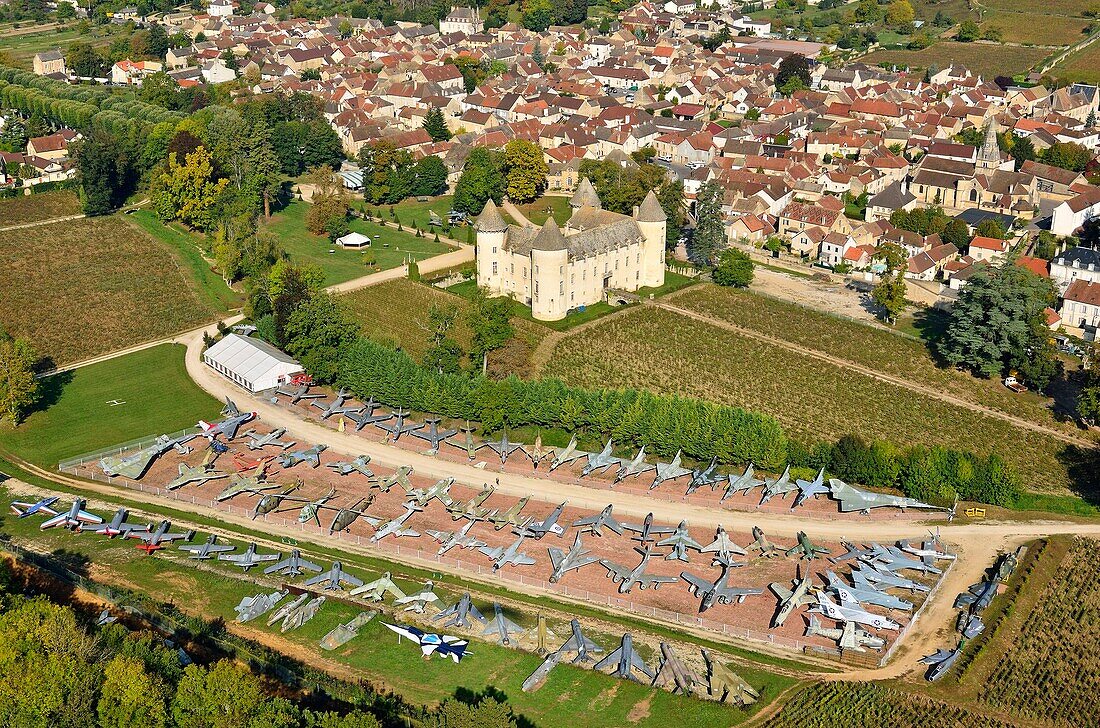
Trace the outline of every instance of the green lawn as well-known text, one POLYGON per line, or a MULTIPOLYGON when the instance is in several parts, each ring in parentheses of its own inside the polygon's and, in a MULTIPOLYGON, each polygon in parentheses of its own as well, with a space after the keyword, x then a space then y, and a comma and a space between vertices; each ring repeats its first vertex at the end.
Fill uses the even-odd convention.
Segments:
POLYGON ((409 227, 419 226, 423 230, 428 230, 430 226, 430 213, 435 212, 442 221, 446 222, 448 213, 451 208, 453 198, 452 194, 435 197, 430 197, 424 202, 419 201, 414 197, 410 197, 394 206, 375 206, 358 199, 352 206, 356 209, 370 213, 375 217, 381 215, 388 221, 393 220, 395 216, 404 226, 409 227), (392 208, 394 217, 389 214, 392 208))
POLYGON ((200 239, 195 235, 186 231, 177 222, 166 226, 149 210, 138 210, 131 215, 122 216, 134 223, 152 237, 177 251, 185 262, 191 275, 198 285, 198 291, 205 303, 215 310, 227 310, 238 308, 242 302, 242 295, 228 286, 203 257, 200 239))
POLYGON ((88 42, 95 46, 103 46, 109 43, 113 34, 121 29, 120 26, 107 24, 103 26, 94 26, 87 32, 82 34, 77 31, 75 26, 19 35, 7 35, 0 38, 0 56, 6 54, 13 65, 30 70, 33 58, 36 53, 60 48, 64 51, 75 39, 88 42))
POLYGON ((16 428, 0 425, 0 447, 43 467, 54 468, 61 459, 148 435, 172 432, 194 425, 198 419, 216 417, 222 405, 197 387, 186 374, 182 346, 166 344, 44 379, 42 383, 44 394, 42 406, 16 428), (111 406, 115 400, 124 403, 111 406))
MULTIPOLYGON (((571 198, 567 196, 545 196, 532 202, 516 206, 529 221, 536 225, 544 224, 552 211, 556 222, 562 227, 572 214, 572 209, 569 204, 571 198)), ((510 216, 502 212, 505 219, 510 222, 516 223, 510 216)))
POLYGON ((284 248, 295 262, 315 263, 324 269, 326 286, 341 283, 377 271, 401 266, 406 259, 421 260, 452 250, 447 244, 434 242, 431 236, 417 238, 414 233, 385 226, 359 219, 352 219, 349 226, 352 230, 370 236, 374 242, 370 252, 377 264, 373 267, 364 264, 366 251, 345 250, 334 245, 325 237, 312 235, 305 227, 305 218, 310 204, 300 201, 293 201, 287 207, 275 214, 265 227, 278 235, 284 248))

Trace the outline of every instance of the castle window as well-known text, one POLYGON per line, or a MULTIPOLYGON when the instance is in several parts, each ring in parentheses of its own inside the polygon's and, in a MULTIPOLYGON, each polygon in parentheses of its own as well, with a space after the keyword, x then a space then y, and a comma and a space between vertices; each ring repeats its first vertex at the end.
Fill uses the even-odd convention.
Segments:
POLYGON ((494 246, 492 248, 492 253, 495 254, 497 253, 497 248, 498 247, 494 246))
POLYGON ((562 281, 559 281, 559 293, 564 296, 564 280, 560 280, 562 281))
POLYGON ((498 271, 498 265, 496 261, 493 261, 492 266, 492 275, 496 276, 498 271))

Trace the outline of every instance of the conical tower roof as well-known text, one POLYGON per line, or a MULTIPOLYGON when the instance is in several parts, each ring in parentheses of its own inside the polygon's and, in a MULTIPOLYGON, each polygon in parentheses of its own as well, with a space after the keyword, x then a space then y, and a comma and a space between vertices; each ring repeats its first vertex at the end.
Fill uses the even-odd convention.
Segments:
POLYGON ((477 232, 503 232, 508 229, 508 225, 501 216, 494 201, 490 198, 486 202, 482 212, 478 217, 475 224, 477 232))
POLYGON ((532 249, 539 250, 562 250, 567 248, 568 244, 565 237, 552 216, 547 219, 547 220, 533 240, 531 244, 532 249))
POLYGON ((997 140, 998 126, 996 119, 992 118, 985 131, 983 142, 977 158, 984 160, 999 160, 1001 156, 997 140))
POLYGON ((596 208, 601 208, 601 203, 597 193, 588 177, 583 177, 580 182, 575 193, 570 202, 570 206, 574 209, 578 209, 584 206, 588 206, 596 208))
POLYGON ((654 191, 651 189, 644 199, 638 211, 637 222, 663 222, 667 220, 667 216, 664 211, 654 191))

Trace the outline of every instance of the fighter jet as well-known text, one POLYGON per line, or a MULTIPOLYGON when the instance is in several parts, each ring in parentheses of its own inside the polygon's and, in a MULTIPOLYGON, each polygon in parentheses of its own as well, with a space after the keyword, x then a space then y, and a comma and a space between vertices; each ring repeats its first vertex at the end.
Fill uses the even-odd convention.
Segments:
POLYGON ((555 547, 549 547, 548 551, 553 567, 553 571, 549 578, 550 583, 557 583, 565 573, 598 561, 597 557, 591 556, 589 552, 582 547, 581 535, 579 531, 575 537, 574 543, 568 552, 555 547))
POLYGON ((426 431, 422 429, 411 431, 412 436, 427 441, 431 446, 431 451, 438 451, 440 444, 447 439, 459 432, 455 429, 439 430, 438 427, 441 418, 428 418, 425 421, 427 427, 426 431))
POLYGON ((402 599, 406 597, 405 593, 392 581, 392 576, 390 572, 385 572, 379 579, 356 588, 351 591, 349 595, 356 596, 360 596, 369 601, 382 601, 387 593, 391 594, 395 599, 402 599))
POLYGON ((200 420, 196 425, 202 430, 201 434, 210 440, 214 440, 221 436, 228 440, 233 440, 236 436, 239 429, 242 425, 256 418, 257 412, 240 412, 236 405, 227 397, 226 405, 220 413, 226 418, 216 423, 210 423, 200 420))
POLYGON ((829 479, 829 490, 832 497, 839 501, 839 511, 845 512, 861 511, 866 514, 873 508, 886 507, 894 507, 902 509, 913 508, 935 510, 944 510, 938 507, 910 498, 886 494, 877 493, 856 488, 838 479, 829 479))
POLYGON ((605 470, 610 467, 622 464, 622 459, 612 455, 612 441, 608 440, 602 451, 598 453, 592 453, 588 454, 587 461, 581 472, 581 477, 586 477, 595 472, 605 470))
POLYGON ((294 549, 287 558, 269 566, 264 568, 264 574, 271 575, 269 574, 280 573, 285 576, 294 577, 302 575, 305 571, 322 572, 322 567, 301 557, 301 553, 298 549, 294 549))
POLYGON ((391 439, 395 442, 399 440, 402 434, 415 432, 425 426, 423 424, 411 423, 406 423, 406 418, 410 413, 399 408, 392 413, 394 418, 392 424, 388 421, 384 422, 376 422, 375 426, 387 433, 387 438, 391 439))
POLYGON ((814 614, 807 615, 808 625, 804 634, 805 637, 819 636, 836 641, 841 649, 859 652, 864 652, 866 647, 877 650, 883 649, 886 643, 885 639, 874 635, 859 627, 853 621, 843 622, 841 628, 824 628, 814 614))
POLYGON ((934 565, 936 560, 955 560, 956 556, 947 552, 943 546, 937 530, 936 534, 929 533, 929 539, 925 539, 919 547, 911 545, 907 540, 899 540, 896 545, 904 552, 917 556, 927 565, 934 565))
POLYGON ((527 455, 524 444, 520 443, 514 443, 509 441, 506 429, 502 434, 500 441, 487 441, 484 445, 496 453, 500 458, 502 465, 506 462, 508 458, 513 452, 520 451, 527 455))
POLYGON ((423 511, 423 507, 411 502, 405 502, 403 505, 404 511, 401 515, 391 519, 378 518, 364 515, 363 519, 376 529, 369 542, 374 543, 390 535, 397 537, 418 537, 420 533, 410 528, 406 528, 404 524, 411 518, 414 513, 423 511))
POLYGON ((334 399, 330 402, 311 402, 311 406, 321 410, 320 419, 326 420, 333 415, 340 414, 344 415, 361 411, 363 407, 345 407, 344 405, 351 394, 342 388, 336 394, 334 399))
POLYGON ((656 463, 654 467, 656 472, 654 480, 649 486, 649 490, 654 490, 665 482, 677 479, 692 473, 690 469, 684 468, 680 466, 682 455, 682 451, 677 451, 676 455, 670 463, 656 463))
POLYGON ((485 447, 485 443, 476 443, 473 437, 473 429, 467 421, 466 427, 462 428, 463 437, 459 438, 455 437, 445 440, 446 443, 466 452, 469 460, 474 460, 478 449, 485 447))
POLYGON ((688 529, 686 521, 681 521, 671 535, 657 542, 657 547, 667 546, 671 546, 672 550, 664 556, 666 560, 675 560, 688 561, 687 548, 701 550, 702 546, 691 537, 688 529))
POLYGON ((621 535, 623 531, 623 527, 612 515, 613 506, 608 504, 599 514, 579 519, 573 523, 573 527, 578 528, 583 532, 588 532, 600 537, 602 537, 602 528, 605 526, 615 533, 621 535))
POLYGON ((457 532, 449 532, 428 529, 426 533, 442 545, 436 554, 443 555, 456 546, 464 549, 479 548, 487 544, 473 537, 468 535, 471 528, 475 525, 475 521, 471 520, 457 532))
POLYGON ((192 483, 200 485, 210 480, 228 477, 228 473, 219 471, 209 470, 201 466, 190 466, 185 463, 178 464, 178 476, 164 486, 168 490, 175 490, 185 485, 192 483))
POLYGON ((729 483, 720 499, 721 503, 733 495, 740 492, 746 493, 756 487, 764 485, 765 482, 754 477, 754 466, 750 463, 741 475, 735 477, 732 473, 728 475, 728 479, 729 483))
POLYGON ((401 465, 391 475, 384 478, 373 484, 379 488, 383 493, 387 493, 393 485, 398 485, 407 493, 413 490, 409 477, 413 472, 413 467, 406 465, 401 465))
POLYGON ((800 606, 814 603, 816 599, 808 594, 812 586, 812 579, 809 574, 803 578, 797 570, 793 590, 789 589, 777 582, 770 583, 769 587, 779 600, 778 609, 771 623, 772 628, 781 627, 793 611, 800 606))
POLYGON ((655 469, 655 465, 650 463, 645 460, 645 449, 643 445, 633 459, 628 462, 622 460, 622 465, 616 474, 614 479, 613 484, 617 484, 629 477, 633 477, 655 469))
POLYGON ((485 546, 479 547, 479 551, 489 557, 493 562, 493 569, 494 573, 504 566, 511 564, 518 566, 536 564, 534 559, 519 550, 527 536, 522 530, 518 535, 516 540, 506 547, 493 547, 485 546))
POLYGON ((400 636, 407 638, 416 643, 420 648, 424 657, 427 658, 434 654, 450 659, 457 664, 467 654, 472 654, 467 651, 469 640, 447 635, 440 635, 432 633, 426 633, 421 630, 410 626, 398 625, 382 622, 383 625, 400 636))
POLYGON ((243 493, 252 493, 256 494, 279 487, 279 483, 269 482, 264 480, 262 475, 244 477, 238 474, 234 474, 231 478, 230 482, 216 497, 216 501, 220 502, 231 499, 243 493))
POLYGON ((486 620, 473 604, 469 592, 465 592, 455 604, 439 612, 433 617, 433 621, 450 618, 443 626, 451 627, 469 628, 471 618, 484 625, 486 620))
POLYGON ((372 480, 376 476, 367 466, 371 459, 369 455, 360 455, 352 461, 337 461, 326 463, 326 467, 330 468, 340 476, 346 476, 352 473, 358 473, 372 480))
POLYGON ((717 484, 727 477, 717 472, 717 456, 714 456, 708 467, 701 469, 696 469, 692 471, 692 477, 687 487, 686 494, 690 495, 702 487, 709 485, 713 491, 717 484))
POLYGON ((810 561, 814 560, 819 555, 830 553, 828 549, 814 545, 807 535, 802 531, 797 532, 797 544, 789 549, 786 550, 785 555, 790 556, 796 554, 800 554, 799 558, 810 561))
POLYGON ((760 552, 760 556, 770 558, 782 555, 782 551, 768 540, 761 528, 754 526, 752 530, 754 541, 750 544, 748 548, 756 550, 760 552))
POLYGON ((406 611, 418 613, 423 613, 427 605, 433 605, 437 610, 442 608, 442 601, 434 592, 434 583, 429 580, 420 592, 395 598, 393 604, 396 606, 404 606, 406 611))
POLYGON ((284 452, 278 456, 278 460, 281 467, 285 469, 289 469, 300 463, 309 462, 313 468, 317 468, 320 464, 320 454, 327 449, 327 445, 323 444, 317 444, 307 449, 284 452))
POLYGON ((261 435, 252 429, 248 430, 243 433, 244 437, 248 438, 246 444, 249 450, 260 450, 269 445, 273 445, 285 450, 296 444, 294 441, 286 441, 278 439, 286 433, 285 428, 278 428, 265 435, 261 435))
POLYGON ((525 630, 504 616, 501 606, 498 602, 493 602, 494 614, 493 618, 489 620, 481 636, 496 636, 501 644, 508 645, 511 643, 510 634, 522 634, 525 630))
POLYGON ((557 649, 557 654, 576 652, 576 657, 572 660, 572 664, 583 664, 592 659, 591 654, 598 654, 604 652, 603 648, 583 635, 582 629, 578 620, 574 619, 570 622, 571 632, 571 637, 557 649))
POLYGON ((419 505, 424 506, 428 504, 431 500, 436 499, 445 504, 450 502, 449 491, 455 481, 454 477, 449 477, 437 481, 432 485, 425 488, 419 488, 408 491, 406 495, 419 505))
POLYGON ((869 612, 854 603, 843 603, 838 605, 830 599, 826 593, 819 591, 817 595, 817 604, 811 607, 811 611, 817 612, 837 621, 849 621, 881 629, 899 630, 901 625, 884 616, 869 612))
POLYGON ((170 449, 174 449, 182 455, 189 455, 192 449, 184 444, 198 436, 195 434, 188 434, 175 439, 170 438, 166 435, 158 436, 153 444, 143 449, 128 455, 105 457, 99 461, 99 466, 107 476, 121 476, 136 480, 140 479, 145 473, 154 460, 170 449))
POLYGON ((632 569, 601 558, 600 563, 604 566, 613 582, 619 585, 618 593, 628 593, 636 584, 641 590, 651 586, 656 590, 662 583, 673 583, 679 580, 675 577, 651 575, 645 573, 648 562, 652 555, 652 548, 643 549, 635 546, 635 550, 642 556, 640 563, 632 569))
POLYGON ((773 497, 777 495, 783 496, 797 489, 797 485, 790 482, 790 466, 788 465, 778 479, 766 479, 763 489, 760 504, 765 503, 773 497))
POLYGON ((67 512, 60 512, 45 521, 40 525, 40 529, 44 530, 58 526, 74 529, 85 523, 99 524, 103 522, 103 518, 84 510, 86 503, 85 499, 76 498, 67 512))
POLYGON ((961 612, 959 616, 958 628, 964 638, 969 639, 973 639, 982 633, 985 628, 982 618, 978 615, 961 612))
POLYGON ((379 414, 375 414, 377 406, 371 397, 359 411, 346 412, 344 416, 355 424, 355 431, 359 433, 365 426, 382 422, 392 419, 393 414, 389 412, 384 412, 379 414))
POLYGON ((812 481, 808 481, 800 479, 796 479, 796 485, 799 491, 792 504, 791 509, 792 511, 810 498, 816 498, 817 495, 830 492, 829 487, 824 484, 824 468, 821 468, 816 478, 812 481))
POLYGON ((257 554, 257 546, 254 542, 249 544, 245 551, 240 554, 235 554, 219 555, 217 560, 228 562, 247 571, 254 567, 266 562, 274 562, 280 559, 281 554, 277 553, 261 554, 257 554))
POLYGON ((206 560, 215 558, 217 554, 233 551, 237 548, 232 545, 216 543, 218 538, 216 534, 210 534, 206 542, 199 544, 185 544, 178 547, 180 551, 185 551, 190 552, 189 559, 200 560, 206 560))
POLYGON ((872 554, 871 550, 865 547, 861 547, 849 542, 841 541, 846 550, 843 554, 828 557, 828 561, 835 563, 851 559, 860 559, 868 557, 872 554))
POLYGON ((537 469, 540 463, 544 460, 549 457, 555 452, 554 448, 544 448, 542 444, 541 431, 536 436, 533 446, 527 451, 527 455, 531 460, 534 468, 537 469))
POLYGON ((850 586, 839 578, 833 571, 826 571, 826 587, 838 596, 842 605, 847 604, 869 604, 893 610, 909 611, 913 610, 913 604, 891 594, 872 588, 857 586, 850 586))
POLYGON ((955 609, 970 607, 972 614, 982 611, 989 606, 993 598, 997 595, 999 584, 998 580, 985 580, 969 587, 967 592, 959 593, 954 602, 955 609))
POLYGON ((880 588, 880 584, 889 587, 903 588, 911 591, 930 592, 930 586, 901 577, 889 571, 880 571, 870 564, 860 564, 858 568, 851 571, 852 580, 858 585, 867 587, 880 588))
POLYGON ((360 579, 344 571, 341 562, 335 560, 328 571, 309 578, 304 582, 304 586, 322 585, 322 590, 331 591, 337 591, 342 590, 344 584, 350 585, 352 588, 363 586, 364 582, 360 579))
POLYGON ((110 522, 97 524, 93 523, 81 523, 76 529, 82 533, 88 531, 112 538, 117 535, 127 536, 132 532, 146 532, 152 529, 150 524, 136 524, 126 523, 128 512, 126 508, 119 508, 115 513, 110 522))
POLYGON ((702 680, 693 670, 688 667, 679 659, 671 645, 661 641, 660 646, 661 658, 660 665, 652 682, 652 686, 661 687, 672 686, 672 692, 677 694, 688 695, 694 694, 697 685, 701 684, 702 680))
POLYGON ((320 527, 319 514, 322 508, 333 508, 325 505, 329 501, 336 497, 336 491, 333 486, 327 494, 315 500, 304 503, 299 512, 297 519, 298 523, 304 524, 314 520, 320 527))
POLYGON ((648 667, 634 649, 631 633, 623 634, 621 646, 595 664, 593 669, 598 670, 613 667, 611 674, 619 678, 632 680, 636 682, 640 682, 633 673, 635 669, 643 674, 652 682, 654 675, 652 669, 648 667))
POLYGON ((754 689, 742 678, 720 663, 706 650, 701 651, 708 669, 708 694, 720 702, 733 701, 745 706, 755 703, 760 694, 754 689))
POLYGON ((715 563, 720 559, 729 560, 732 555, 747 555, 746 550, 731 540, 723 527, 719 525, 716 531, 716 536, 714 541, 699 550, 703 553, 715 553, 715 563))
POLYGON ((478 494, 468 501, 451 501, 446 507, 454 522, 463 518, 468 519, 472 522, 486 520, 491 513, 490 509, 481 505, 496 491, 494 487, 487 484, 478 494))
POLYGON ((689 583, 689 592, 701 599, 700 608, 700 614, 716 604, 730 604, 736 599, 739 604, 744 602, 747 596, 763 594, 763 590, 750 588, 732 587, 728 585, 728 581, 734 567, 733 563, 725 562, 721 574, 714 583, 685 571, 681 573, 681 577, 689 583))
POLYGON ((564 534, 564 528, 558 522, 567 503, 561 502, 548 516, 541 520, 532 520, 517 528, 527 536, 539 540, 548 533, 552 533, 560 537, 564 534))
POLYGON ((927 681, 936 681, 945 674, 950 669, 961 654, 961 645, 952 650, 940 649, 934 654, 919 658, 921 663, 932 665, 926 674, 927 681))
POLYGON ((50 516, 56 516, 58 512, 51 508, 60 498, 56 496, 50 496, 42 499, 33 503, 20 501, 13 501, 10 505, 11 509, 20 519, 41 513, 50 516))
POLYGON ((875 542, 872 546, 872 555, 864 559, 881 570, 895 571, 904 569, 913 570, 936 574, 942 573, 940 569, 924 563, 923 560, 914 559, 896 547, 883 547, 875 542))
POLYGON ((498 508, 488 515, 488 520, 494 524, 495 530, 499 531, 510 525, 517 528, 522 528, 533 517, 524 517, 520 514, 529 501, 529 497, 524 497, 511 507, 502 512, 498 508))
POLYGON ((174 533, 170 532, 171 522, 163 519, 154 531, 133 531, 127 534, 128 537, 139 539, 142 543, 138 544, 137 548, 151 555, 154 551, 164 548, 166 544, 176 540, 192 540, 195 532, 191 531, 174 533))
POLYGON ((548 470, 552 472, 558 468, 581 458, 588 457, 590 453, 578 449, 576 436, 574 434, 565 448, 557 452, 548 470))
POLYGON ((275 394, 280 394, 290 398, 290 404, 296 404, 303 399, 311 399, 324 397, 324 393, 310 393, 310 384, 304 383, 292 389, 281 387, 275 389, 275 394))
POLYGON ((262 494, 253 510, 252 515, 253 520, 260 515, 266 515, 274 511, 282 504, 283 500, 288 498, 294 492, 302 486, 303 482, 299 479, 294 483, 285 487, 281 492, 262 494))
POLYGON ((669 527, 653 526, 653 513, 649 513, 640 525, 623 522, 622 527, 639 535, 633 536, 632 539, 638 541, 643 545, 651 541, 655 541, 657 536, 672 533, 676 530, 669 527))

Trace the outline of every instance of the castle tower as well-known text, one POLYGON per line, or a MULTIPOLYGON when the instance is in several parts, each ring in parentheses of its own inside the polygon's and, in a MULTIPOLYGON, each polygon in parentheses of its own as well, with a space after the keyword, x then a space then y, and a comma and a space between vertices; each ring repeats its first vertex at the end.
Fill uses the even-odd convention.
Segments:
POLYGON ((643 236, 642 271, 642 285, 646 287, 657 287, 663 285, 665 269, 665 244, 667 224, 667 217, 652 189, 647 195, 634 216, 643 236))
POLYGON ((506 241, 508 226, 500 214, 494 200, 488 199, 475 224, 476 236, 476 253, 477 285, 488 288, 494 294, 502 293, 504 289, 502 282, 504 263, 504 245, 506 241))
POLYGON ((533 317, 538 320, 554 321, 564 318, 569 308, 566 286, 568 267, 568 242, 551 215, 532 241, 531 246, 532 275, 531 284, 532 298, 531 305, 533 317))
POLYGON ((597 208, 602 208, 600 200, 589 178, 585 177, 581 180, 574 195, 570 201, 570 206, 574 212, 585 206, 597 208))

